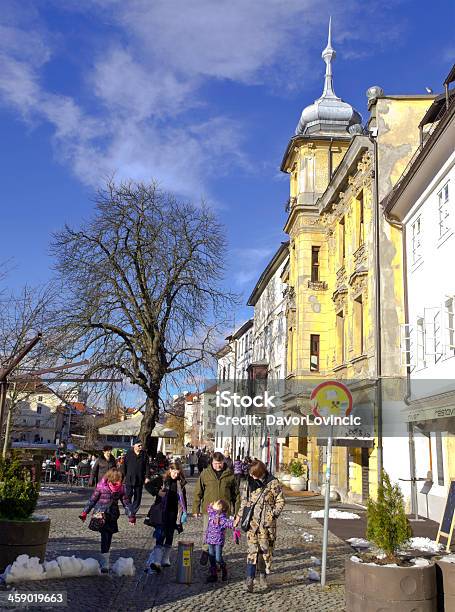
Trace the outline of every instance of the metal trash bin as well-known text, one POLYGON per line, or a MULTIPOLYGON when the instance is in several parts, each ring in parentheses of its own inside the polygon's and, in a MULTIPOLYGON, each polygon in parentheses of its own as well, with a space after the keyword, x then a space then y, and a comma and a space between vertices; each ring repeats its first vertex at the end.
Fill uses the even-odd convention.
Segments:
POLYGON ((177 562, 177 570, 176 579, 177 583, 191 584, 192 580, 192 562, 194 542, 187 542, 181 541, 178 543, 177 562))

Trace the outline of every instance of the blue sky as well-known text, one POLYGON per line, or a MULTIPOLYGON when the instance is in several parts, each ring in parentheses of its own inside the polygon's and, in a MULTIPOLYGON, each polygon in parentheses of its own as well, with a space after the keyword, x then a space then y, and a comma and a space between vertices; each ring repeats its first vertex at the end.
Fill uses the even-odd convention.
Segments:
MULTIPOLYGON (((328 16, 333 16, 333 45, 338 53, 334 66, 335 92, 367 117, 365 90, 376 83, 388 93, 425 93, 425 85, 438 91, 455 58, 454 22, 455 6, 452 0, 437 0, 432 3, 412 0, 347 0, 343 2, 320 0, 65 0, 2 0, 0 22, 0 160, 2 172, 0 261, 13 258, 15 264, 8 281, 13 286, 44 281, 52 274, 48 248, 51 233, 65 223, 78 224, 91 210, 91 195, 102 177, 115 172, 118 178, 158 179, 163 186, 197 202, 203 197, 216 207, 227 228, 231 252, 228 284, 247 298, 259 274, 283 237, 284 203, 288 196, 288 178, 278 172, 282 156, 303 108, 322 92, 324 65, 320 54, 326 43, 328 16)), ((248 313, 246 307, 237 313, 238 323, 248 313)))

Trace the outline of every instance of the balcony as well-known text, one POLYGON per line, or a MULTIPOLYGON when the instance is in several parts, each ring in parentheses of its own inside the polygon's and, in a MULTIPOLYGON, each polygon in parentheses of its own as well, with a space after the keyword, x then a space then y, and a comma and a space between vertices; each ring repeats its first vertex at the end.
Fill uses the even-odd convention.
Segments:
POLYGON ((313 290, 320 291, 328 289, 328 285, 326 281, 316 281, 308 280, 308 288, 313 290))
POLYGON ((366 248, 365 243, 364 243, 359 246, 359 247, 354 253, 353 255, 355 264, 355 267, 358 267, 364 264, 366 264, 366 248))
POLYGON ((344 265, 337 271, 336 276, 336 280, 337 286, 341 285, 346 282, 346 270, 344 266, 344 265))

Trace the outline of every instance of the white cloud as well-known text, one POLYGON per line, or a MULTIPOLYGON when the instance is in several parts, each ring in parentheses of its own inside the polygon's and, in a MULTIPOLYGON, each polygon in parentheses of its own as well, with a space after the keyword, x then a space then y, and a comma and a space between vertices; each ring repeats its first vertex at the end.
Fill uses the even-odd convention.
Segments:
POLYGON ((232 275, 236 283, 241 286, 258 279, 260 273, 264 267, 264 263, 271 257, 274 252, 274 249, 268 248, 243 248, 233 250, 232 255, 232 260, 231 264, 233 268, 233 273, 232 275))
MULTIPOLYGON (((192 198, 210 194, 210 177, 227 172, 233 166, 250 168, 242 148, 246 127, 226 115, 205 97, 204 84, 218 80, 228 80, 247 85, 265 82, 290 89, 307 81, 305 70, 314 60, 314 49, 322 48, 328 12, 335 14, 334 29, 344 39, 358 39, 362 30, 360 22, 352 29, 350 20, 359 7, 353 0, 341 8, 328 0, 220 0, 153 0, 95 0, 79 3, 74 0, 54 0, 53 11, 85 13, 97 22, 97 30, 80 34, 87 42, 89 59, 75 59, 74 39, 67 43, 62 33, 54 33, 39 14, 36 4, 8 4, 4 22, 0 27, 0 98, 29 122, 45 121, 53 125, 56 153, 85 184, 96 185, 102 177, 115 173, 118 178, 148 179, 157 178, 164 185, 192 198), (51 89, 45 78, 46 70, 57 56, 63 61, 70 54, 69 69, 81 71, 73 77, 82 81, 82 89, 71 96, 51 89)), ((318 68, 307 71, 311 79, 320 78, 324 63, 319 62, 318 68)))

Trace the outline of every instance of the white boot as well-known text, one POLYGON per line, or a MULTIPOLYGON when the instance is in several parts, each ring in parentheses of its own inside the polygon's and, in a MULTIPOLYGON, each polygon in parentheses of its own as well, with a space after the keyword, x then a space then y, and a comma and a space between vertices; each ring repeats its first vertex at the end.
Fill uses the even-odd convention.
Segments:
POLYGON ((110 568, 110 552, 106 552, 108 553, 102 553, 101 570, 102 573, 108 573, 110 568))
POLYGON ((171 546, 165 546, 164 548, 164 552, 162 560, 162 566, 165 567, 169 567, 171 564, 170 558, 171 550, 171 546))
POLYGON ((164 550, 162 546, 161 546, 156 545, 154 551, 154 560, 151 564, 151 569, 159 573, 161 570, 161 566, 164 550))

